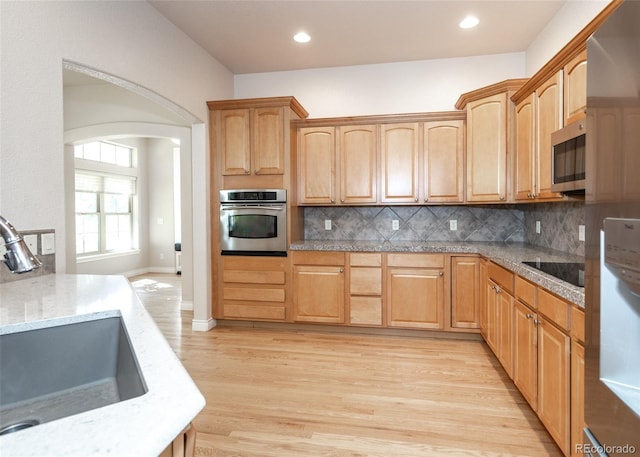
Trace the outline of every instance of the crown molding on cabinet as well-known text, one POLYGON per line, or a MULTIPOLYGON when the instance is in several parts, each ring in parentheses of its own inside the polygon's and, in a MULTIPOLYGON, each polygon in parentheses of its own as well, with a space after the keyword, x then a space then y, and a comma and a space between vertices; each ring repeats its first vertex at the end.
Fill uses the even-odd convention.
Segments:
POLYGON ((258 108, 279 107, 285 105, 289 105, 292 110, 301 118, 306 118, 309 114, 294 96, 286 96, 284 97, 252 98, 253 99, 235 99, 216 101, 208 101, 207 105, 210 110, 238 109, 247 108, 258 108))
POLYGON ((442 112, 408 113, 404 114, 372 115, 326 118, 302 119, 292 121, 292 127, 318 127, 322 126, 357 125, 400 123, 437 121, 460 120, 466 120, 466 111, 447 111, 442 112))
POLYGON ((510 79, 474 90, 461 95, 455 105, 457 109, 461 110, 465 109, 466 105, 470 102, 506 92, 514 92, 520 89, 523 84, 527 83, 528 78, 522 78, 518 79, 510 79))

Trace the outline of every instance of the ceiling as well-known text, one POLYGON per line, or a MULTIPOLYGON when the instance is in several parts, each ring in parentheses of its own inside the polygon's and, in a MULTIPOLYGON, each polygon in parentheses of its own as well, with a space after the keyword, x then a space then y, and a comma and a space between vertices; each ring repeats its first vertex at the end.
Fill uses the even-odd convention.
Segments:
POLYGON ((505 0, 495 1, 473 0, 293 0, 282 1, 260 0, 147 0, 151 5, 234 74, 242 74, 354 65, 374 64, 518 52, 524 51, 567 0, 505 0), (458 24, 468 13, 477 16, 481 22, 475 29, 465 30, 459 28, 458 24), (311 42, 304 44, 295 43, 291 37, 302 29, 311 35, 311 42))

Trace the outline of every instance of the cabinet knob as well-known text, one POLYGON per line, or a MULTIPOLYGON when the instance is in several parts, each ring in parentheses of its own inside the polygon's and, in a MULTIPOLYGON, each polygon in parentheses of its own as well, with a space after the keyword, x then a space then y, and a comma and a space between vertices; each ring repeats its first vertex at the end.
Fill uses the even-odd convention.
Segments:
POLYGON ((257 169, 255 169, 254 172, 254 174, 259 174, 259 170, 257 169))
POLYGON ((532 194, 530 193, 528 193, 527 196, 528 198, 532 198, 532 194))
POLYGON ((340 268, 339 271, 341 273, 345 272, 344 271, 344 268, 340 268))
POLYGON ((244 172, 245 174, 249 174, 251 172, 249 170, 245 169, 244 172))
POLYGON ((415 197, 414 200, 414 202, 418 202, 419 198, 418 200, 418 197, 415 197))
POLYGON ((428 201, 428 197, 425 197, 424 200, 425 203, 429 202, 428 201))
POLYGON ((536 319, 535 318, 533 322, 534 324, 534 325, 538 326, 540 324, 540 320, 536 319))
POLYGON ((345 199, 341 199, 341 203, 345 203, 345 199))
POLYGON ((496 293, 501 293, 502 290, 501 289, 499 286, 496 286, 495 291, 496 289, 496 293))
POLYGON ((439 276, 443 276, 444 275, 443 271, 440 271, 439 274, 439 276))
POLYGON ((533 315, 529 313, 526 314, 526 319, 530 319, 533 318, 533 315))
POLYGON ((502 195, 500 195, 499 198, 500 200, 504 200, 506 198, 502 195))
POLYGON ((335 199, 331 199, 330 201, 332 204, 335 203, 335 199))

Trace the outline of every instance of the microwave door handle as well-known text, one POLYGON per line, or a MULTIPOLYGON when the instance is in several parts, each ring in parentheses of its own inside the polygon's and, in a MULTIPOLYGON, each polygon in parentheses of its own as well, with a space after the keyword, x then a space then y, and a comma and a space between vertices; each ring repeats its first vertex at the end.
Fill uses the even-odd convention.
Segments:
POLYGON ((270 206, 264 205, 262 206, 223 206, 222 205, 221 210, 225 211, 236 210, 268 210, 283 211, 285 208, 282 206, 270 206))

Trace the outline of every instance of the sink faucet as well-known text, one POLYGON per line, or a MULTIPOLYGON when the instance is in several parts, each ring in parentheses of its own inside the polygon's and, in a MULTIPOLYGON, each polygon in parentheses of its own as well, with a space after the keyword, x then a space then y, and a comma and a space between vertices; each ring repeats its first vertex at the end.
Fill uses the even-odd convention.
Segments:
POLYGON ((0 235, 4 240, 7 251, 4 256, 4 261, 12 272, 17 273, 24 273, 40 267, 42 263, 36 256, 32 254, 22 237, 8 220, 0 215, 0 235))

